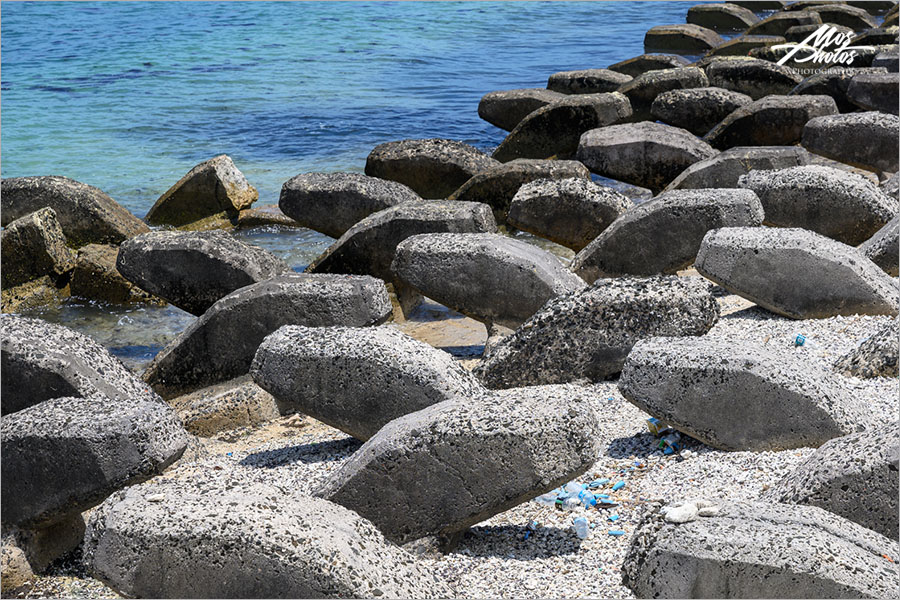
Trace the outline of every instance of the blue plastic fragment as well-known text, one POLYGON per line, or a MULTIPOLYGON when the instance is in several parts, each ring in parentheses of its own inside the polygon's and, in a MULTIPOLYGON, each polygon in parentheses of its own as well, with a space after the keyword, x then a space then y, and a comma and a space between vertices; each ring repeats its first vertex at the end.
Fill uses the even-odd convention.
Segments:
POLYGON ((626 483, 623 481, 618 481, 617 483, 613 485, 612 490, 616 491, 625 487, 626 483))
POLYGON ((796 347, 797 346, 802 346, 805 344, 806 340, 806 336, 802 334, 797 334, 794 341, 796 347))
POLYGON ((608 484, 611 481, 607 478, 598 479, 593 481, 588 484, 588 487, 592 489, 608 484))
POLYGON ((613 536, 621 536, 625 534, 625 532, 621 530, 609 530, 608 533, 613 536))
POLYGON ((617 521, 620 517, 619 515, 611 515, 608 519, 609 521, 613 521, 613 522, 617 521))

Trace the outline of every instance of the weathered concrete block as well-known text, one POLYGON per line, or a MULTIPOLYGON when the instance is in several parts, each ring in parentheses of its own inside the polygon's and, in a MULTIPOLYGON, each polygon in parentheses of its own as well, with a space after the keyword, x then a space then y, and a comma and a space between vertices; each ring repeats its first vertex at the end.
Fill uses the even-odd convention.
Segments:
POLYGON ((651 115, 664 123, 687 130, 699 136, 703 136, 722 120, 738 108, 752 102, 751 98, 747 95, 715 87, 671 90, 657 95, 650 108, 651 115))
MULTIPOLYGON (((900 262, 900 243, 900 216, 896 216, 870 238, 859 246, 861 252, 886 272, 894 277, 898 276, 898 262, 900 262)), ((896 193, 891 197, 896 198, 896 193)))
POLYGON ((46 207, 7 224, 0 235, 2 258, 2 286, 13 287, 44 276, 56 279, 68 272, 74 267, 75 255, 66 245, 66 240, 53 208, 46 207))
POLYGON ((674 90, 708 87, 709 82, 703 70, 693 67, 682 67, 678 68, 650 71, 645 72, 622 86, 619 91, 627 97, 632 109, 632 120, 636 121, 652 119, 651 107, 656 98, 661 94, 674 90))
POLYGON ((727 117, 707 134, 704 139, 713 147, 722 150, 736 146, 786 146, 795 144, 801 140, 807 122, 817 117, 837 114, 837 108, 831 96, 805 96, 769 96, 737 109, 727 117))
POLYGON ((564 97, 561 93, 542 88, 527 88, 490 92, 482 97, 478 106, 478 114, 484 120, 506 131, 510 131, 529 114, 540 108, 564 97))
POLYGON ((693 164, 686 169, 667 186, 666 191, 675 189, 718 188, 733 188, 738 187, 739 178, 746 173, 756 170, 770 170, 781 169, 808 164, 810 160, 809 154, 802 148, 794 146, 749 146, 732 148, 693 164))
POLYGON ((704 69, 711 85, 748 95, 755 101, 769 95, 787 95, 804 79, 791 69, 764 60, 747 57, 738 57, 713 61, 704 69))
POLYGON ((846 354, 838 358, 835 364, 835 369, 845 375, 868 378, 873 377, 898 377, 898 355, 900 351, 898 344, 900 337, 900 326, 896 320, 892 320, 889 324, 874 332, 857 347, 846 354))
POLYGON ((609 69, 615 71, 634 77, 636 77, 648 71, 682 67, 688 65, 689 61, 680 55, 674 54, 644 54, 610 65, 609 69))
POLYGON ((662 25, 653 27, 645 33, 644 44, 645 48, 668 50, 697 51, 701 52, 709 50, 723 43, 724 39, 712 30, 701 26, 690 24, 681 24, 679 25, 662 25))
POLYGON ((897 140, 900 135, 900 117, 879 112, 858 113, 824 116, 812 119, 803 128, 802 145, 809 151, 850 165, 877 172, 898 172, 897 140))
POLYGON ((587 69, 559 72, 552 75, 548 78, 547 89, 564 94, 589 94, 614 92, 623 84, 631 80, 631 76, 608 69, 587 69))

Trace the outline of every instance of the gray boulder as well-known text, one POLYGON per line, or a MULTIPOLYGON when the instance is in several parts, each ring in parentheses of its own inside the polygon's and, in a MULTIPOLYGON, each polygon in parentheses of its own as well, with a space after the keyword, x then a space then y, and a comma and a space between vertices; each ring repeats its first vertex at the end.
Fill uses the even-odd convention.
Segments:
POLYGON ((643 122, 609 126, 592 130, 582 135, 576 157, 594 173, 659 192, 680 173, 693 163, 709 158, 717 153, 712 147, 685 130, 658 123, 643 122))
POLYGON ((483 120, 509 132, 529 114, 540 108, 564 97, 563 94, 542 88, 527 88, 490 92, 482 97, 478 106, 478 114, 483 120))
POLYGON ((230 218, 236 216, 240 210, 250 207, 258 199, 258 192, 246 179, 227 155, 220 155, 195 166, 159 198, 146 215, 147 221, 152 224, 186 225, 216 214, 223 213, 230 218))
POLYGON ((514 128, 493 153, 493 157, 503 163, 518 158, 567 158, 574 154, 578 146, 578 140, 582 133, 588 130, 613 124, 631 116, 632 112, 628 99, 618 92, 602 94, 581 94, 567 96, 535 111, 527 116, 514 128))
POLYGON ((900 216, 896 216, 880 229, 869 239, 858 247, 863 254, 886 272, 894 277, 898 277, 898 262, 900 262, 900 245, 897 240, 900 236, 900 216))
POLYGON ((627 197, 613 189, 596 184, 588 179, 570 178, 557 180, 545 179, 532 182, 522 186, 513 198, 507 217, 507 223, 516 228, 550 240, 577 251, 581 250, 621 215, 633 207, 633 202, 627 197))
POLYGON ((404 542, 430 535, 450 536, 490 517, 529 500, 584 473, 601 454, 600 425, 590 393, 573 386, 508 390, 480 399, 449 400, 389 422, 328 479, 316 494, 344 506, 372 521, 391 541, 404 542))
POLYGON ((694 265, 700 273, 728 290, 745 298, 772 312, 796 319, 823 318, 838 315, 869 314, 898 314, 898 284, 857 249, 807 230, 792 228, 725 228, 709 232, 703 241, 694 265))
POLYGON ((221 597, 226 598, 436 598, 453 596, 444 583, 416 564, 406 552, 387 542, 372 524, 351 511, 320 499, 309 497, 274 483, 253 481, 246 471, 235 469, 208 471, 180 478, 157 479, 113 495, 91 515, 85 540, 84 561, 90 573, 126 597, 163 598, 221 597))
POLYGON ((856 112, 858 107, 848 96, 849 87, 854 77, 868 73, 885 73, 886 69, 870 67, 868 68, 829 68, 805 78, 794 88, 788 93, 792 95, 827 95, 832 97, 841 113, 856 112))
POLYGON ((202 314, 216 301, 235 290, 289 271, 288 265, 266 250, 245 243, 222 231, 187 232, 165 231, 154 231, 130 239, 120 246, 116 264, 117 270, 127 279, 142 289, 161 298, 186 311, 196 315, 202 314))
POLYGON ((898 518, 898 462, 900 458, 900 427, 896 422, 873 430, 849 435, 828 442, 766 492, 766 499, 776 502, 817 506, 897 541, 900 522, 898 518))
POLYGON ((420 197, 408 187, 400 183, 367 176, 359 173, 307 173, 294 176, 283 185, 279 201, 279 207, 283 213, 301 225, 335 238, 339 237, 360 220, 372 213, 406 202, 421 201, 420 197))
POLYGON ((403 204, 370 215, 355 225, 307 267, 307 272, 318 273, 336 273, 369 274, 390 282, 393 277, 390 268, 397 245, 409 236, 425 233, 472 233, 496 231, 496 225, 490 206, 485 204, 454 201, 435 201, 403 204))
POLYGON ((847 96, 850 101, 864 110, 874 110, 897 115, 900 103, 900 74, 895 73, 864 73, 853 76, 847 91, 847 96))
POLYGON ((371 151, 367 158, 365 169, 366 175, 398 182, 406 185, 422 197, 429 199, 438 199, 445 198, 474 175, 496 165, 496 161, 470 145, 451 140, 439 139, 409 139, 380 144, 371 151))
POLYGON ((873 111, 869 112, 825 116, 811 119, 803 129, 802 144, 809 151, 850 165, 877 172, 898 172, 897 140, 900 135, 900 120, 897 116, 873 111))
POLYGON ((644 44, 645 49, 674 50, 703 52, 711 49, 723 43, 724 39, 712 30, 707 28, 692 24, 681 24, 677 25, 662 25, 653 27, 645 33, 644 44))
POLYGON ((777 12, 751 26, 746 32, 749 35, 774 35, 783 36, 789 28, 800 25, 821 25, 823 21, 817 13, 804 11, 789 11, 787 12, 777 12))
POLYGON ((758 503, 724 503, 716 516, 697 519, 684 524, 667 523, 660 512, 650 513, 638 526, 622 568, 624 582, 638 597, 717 598, 883 598, 896 596, 899 571, 895 562, 884 559, 881 555, 898 556, 897 544, 879 534, 816 507, 758 503))
POLYGON ((619 62, 609 66, 609 70, 619 72, 633 77, 637 77, 642 74, 648 71, 682 67, 688 65, 689 61, 680 55, 672 54, 644 54, 619 62))
POLYGON ((376 325, 387 319, 391 313, 391 303, 383 281, 365 276, 300 274, 290 273, 241 288, 221 298, 160 352, 146 368, 142 378, 164 397, 169 398, 244 375, 248 372, 258 347, 265 337, 285 325, 293 324, 320 327, 337 325, 360 326, 376 325))
POLYGON ((751 10, 729 3, 720 4, 704 4, 692 6, 687 13, 686 22, 719 31, 720 30, 742 31, 760 20, 751 10))
POLYGON ((554 73, 548 80, 547 89, 564 94, 588 94, 614 92, 623 84, 631 81, 632 77, 609 69, 588 69, 554 73))
POLYGON ((62 176, 40 176, 34 177, 3 178, 0 182, 0 222, 4 228, 15 220, 48 206, 53 209, 69 244, 76 247, 89 243, 102 243, 117 244, 128 238, 148 231, 148 226, 99 189, 62 176))
POLYGON ((210 437, 224 431, 261 424, 279 417, 280 413, 273 397, 250 380, 249 375, 211 386, 172 399, 168 402, 176 411, 185 428, 192 434, 203 437, 210 437))
POLYGON ((797 227, 811 230, 849 245, 858 245, 873 235, 897 213, 899 201, 886 195, 864 177, 839 169, 816 165, 807 165, 778 170, 756 170, 740 177, 739 186, 752 190, 758 195, 765 212, 765 224, 779 227, 797 227))
POLYGON ((295 409, 362 440, 367 440, 390 421, 446 400, 459 399, 464 403, 470 403, 484 392, 477 381, 447 354, 389 327, 370 328, 285 326, 268 336, 259 347, 250 372, 255 383, 274 396, 282 412, 295 409))
POLYGON ((765 35, 748 35, 744 34, 725 42, 717 46, 708 52, 706 56, 748 56, 751 51, 757 48, 765 48, 771 46, 785 43, 785 38, 781 36, 765 35))
POLYGON ((900 327, 897 320, 892 321, 874 332, 855 348, 843 356, 839 357, 835 364, 835 369, 845 375, 865 378, 880 377, 898 377, 898 355, 900 351, 898 347, 898 338, 900 338, 900 327))
POLYGON ((0 396, 4 416, 49 399, 70 396, 90 398, 102 403, 113 400, 127 403, 133 401, 160 401, 156 395, 103 347, 89 337, 63 326, 49 323, 43 320, 4 314, 0 316, 2 334, 0 360, 0 396))
POLYGON ((738 58, 734 57, 714 61, 709 64, 705 70, 710 85, 745 94, 756 100, 769 95, 787 95, 804 79, 791 69, 765 60, 747 57, 738 58))
POLYGON ((466 234, 438 233, 412 236, 397 246, 392 271, 399 280, 422 295, 475 319, 486 322, 489 326, 495 323, 508 328, 515 328, 536 312, 551 298, 586 287, 584 281, 567 269, 556 256, 531 244, 496 233, 470 233, 466 234))
POLYGON ((589 288, 553 299, 511 335, 502 340, 475 370, 475 374, 491 389, 569 382, 585 379, 600 381, 620 371, 627 355, 638 340, 655 335, 703 335, 718 321, 719 308, 706 283, 700 278, 680 278, 672 276, 652 278, 619 278, 599 281, 589 288))
POLYGON ((495 219, 499 224, 505 221, 511 200, 522 185, 540 179, 556 179, 579 178, 590 181, 590 171, 578 161, 566 160, 518 159, 499 165, 474 176, 448 197, 448 200, 485 203, 493 209, 495 219))
POLYGON ((810 160, 809 154, 802 148, 794 146, 749 146, 731 148, 704 160, 694 163, 686 169, 667 186, 666 190, 679 189, 714 188, 736 188, 741 176, 751 171, 781 169, 808 164, 810 160))
POLYGON ((645 120, 651 120, 651 108, 653 103, 658 96, 668 91, 707 87, 709 82, 704 72, 696 67, 683 67, 669 69, 650 71, 643 73, 621 87, 619 91, 627 97, 631 105, 634 121, 645 120))
POLYGON ((685 129, 698 136, 703 136, 722 120, 738 108, 752 102, 750 96, 716 87, 704 87, 700 88, 671 90, 657 95, 650 108, 651 116, 667 124, 685 129))
POLYGON ((704 140, 714 147, 722 150, 736 146, 769 146, 773 145, 786 146, 796 144, 802 137, 806 123, 817 117, 837 114, 837 108, 833 99, 829 96, 805 96, 770 96, 757 100, 734 111, 706 135, 704 140))
POLYGON ((894 173, 894 174, 879 184, 879 188, 886 194, 894 198, 900 199, 900 173, 894 173))
POLYGON ((53 208, 47 207, 13 221, 5 226, 0 237, 0 254, 2 254, 2 286, 13 287, 44 276, 56 280, 74 267, 75 255, 66 245, 66 240, 53 208))
POLYGON ((763 222, 763 207, 754 192, 748 190, 710 188, 697 190, 674 190, 660 195, 631 209, 614 222, 600 235, 575 256, 570 268, 590 283, 601 277, 614 277, 628 275, 674 274, 693 263, 704 237, 708 231, 722 227, 757 226, 763 222))
POLYGON ((84 511, 100 502, 112 492, 151 477, 179 458, 187 445, 190 438, 172 409, 163 403, 133 398, 126 402, 102 398, 81 398, 66 397, 47 400, 3 417, 1 422, 3 463, 2 476, 2 519, 5 524, 31 528, 45 526, 84 511))
POLYGON ((637 342, 626 359, 618 385, 620 391, 627 400, 642 410, 705 444, 727 451, 756 451, 779 450, 811 446, 816 447, 833 438, 863 430, 872 421, 867 408, 841 385, 838 376, 785 352, 775 352, 763 346, 710 337, 678 338, 659 337, 637 342))
POLYGON ((78 249, 69 284, 72 296, 112 303, 139 303, 166 304, 163 300, 155 297, 136 286, 120 274, 116 267, 119 248, 111 245, 89 244, 78 249))

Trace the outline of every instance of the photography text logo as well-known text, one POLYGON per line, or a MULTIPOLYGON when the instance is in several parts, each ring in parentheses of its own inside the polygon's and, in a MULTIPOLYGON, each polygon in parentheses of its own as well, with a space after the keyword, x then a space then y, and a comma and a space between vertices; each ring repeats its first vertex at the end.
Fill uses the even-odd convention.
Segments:
POLYGON ((800 43, 788 43, 771 46, 774 51, 786 48, 792 49, 776 63, 782 66, 800 52, 807 52, 806 56, 794 59, 794 63, 831 64, 843 64, 849 66, 857 55, 857 51, 874 49, 869 46, 851 46, 852 34, 841 32, 832 25, 824 24, 800 43))

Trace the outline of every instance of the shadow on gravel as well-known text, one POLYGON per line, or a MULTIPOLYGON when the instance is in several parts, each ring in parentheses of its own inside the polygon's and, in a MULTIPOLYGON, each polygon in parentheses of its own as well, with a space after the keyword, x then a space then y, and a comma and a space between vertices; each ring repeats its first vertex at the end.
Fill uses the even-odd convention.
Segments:
POLYGON ((641 433, 632 436, 617 438, 612 440, 606 453, 610 457, 618 459, 633 457, 646 457, 654 453, 658 448, 659 440, 653 435, 649 433, 641 433))
POLYGON ((457 547, 452 553, 463 553, 468 556, 479 557, 495 557, 504 559, 525 560, 548 558, 555 556, 574 554, 579 551, 582 540, 578 539, 572 529, 562 529, 554 527, 540 527, 526 539, 527 526, 509 525, 500 526, 476 526, 467 531, 457 547))
POLYGON ((349 458, 363 443, 351 437, 342 439, 326 441, 257 452, 249 455, 239 462, 243 466, 261 468, 273 468, 299 462, 307 464, 338 461, 349 458))

